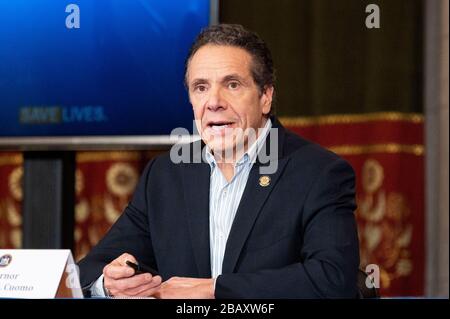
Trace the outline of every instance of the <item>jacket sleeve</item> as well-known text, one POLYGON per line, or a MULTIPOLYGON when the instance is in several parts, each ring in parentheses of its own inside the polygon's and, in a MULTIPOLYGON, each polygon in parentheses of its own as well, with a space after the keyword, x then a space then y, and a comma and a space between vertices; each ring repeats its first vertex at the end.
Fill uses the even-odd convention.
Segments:
POLYGON ((341 159, 337 159, 326 166, 313 184, 307 196, 303 209, 300 233, 303 234, 303 244, 299 253, 298 263, 291 264, 279 269, 267 269, 252 273, 242 273, 222 274, 216 280, 215 298, 353 298, 357 296, 357 275, 359 264, 359 250, 357 230, 354 214, 355 206, 355 178, 353 170, 349 164, 341 159))
POLYGON ((147 196, 150 171, 154 161, 151 161, 146 167, 141 177, 134 194, 132 200, 118 219, 103 238, 90 252, 86 257, 79 262, 81 283, 84 292, 89 295, 88 290, 102 273, 104 267, 109 263, 124 253, 129 253, 134 256, 137 260, 156 268, 152 247, 150 231, 147 212, 147 196))

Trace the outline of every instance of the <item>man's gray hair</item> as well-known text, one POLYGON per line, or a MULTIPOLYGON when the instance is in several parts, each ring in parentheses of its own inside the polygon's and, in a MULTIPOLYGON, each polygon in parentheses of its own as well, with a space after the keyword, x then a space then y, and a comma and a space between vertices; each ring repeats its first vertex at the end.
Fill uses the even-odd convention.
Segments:
POLYGON ((275 83, 275 77, 272 57, 271 53, 266 44, 256 33, 245 29, 242 25, 234 24, 219 24, 207 27, 199 34, 191 47, 185 63, 185 84, 188 89, 187 77, 188 65, 193 55, 202 47, 209 44, 232 46, 241 48, 247 51, 252 57, 252 62, 251 71, 253 79, 262 94, 268 87, 273 87, 275 83))

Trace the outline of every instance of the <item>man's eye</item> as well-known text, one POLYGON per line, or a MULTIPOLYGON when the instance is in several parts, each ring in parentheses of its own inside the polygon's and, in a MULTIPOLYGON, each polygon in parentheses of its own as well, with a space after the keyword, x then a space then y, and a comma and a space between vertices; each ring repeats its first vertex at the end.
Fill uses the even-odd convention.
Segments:
POLYGON ((230 82, 229 84, 228 82, 228 87, 231 89, 237 89, 239 87, 239 83, 237 82, 230 82))
POLYGON ((207 88, 206 87, 205 85, 199 85, 195 87, 194 86, 194 91, 201 92, 205 92, 207 88))

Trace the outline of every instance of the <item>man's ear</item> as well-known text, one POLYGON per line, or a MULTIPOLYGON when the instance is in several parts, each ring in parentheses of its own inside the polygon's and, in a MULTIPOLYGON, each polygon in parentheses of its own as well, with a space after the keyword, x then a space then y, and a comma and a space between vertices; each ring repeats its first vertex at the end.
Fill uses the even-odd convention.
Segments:
POLYGON ((274 88, 273 86, 266 86, 263 91, 261 96, 260 103, 261 101, 262 111, 264 115, 269 114, 271 109, 272 103, 273 98, 274 88))

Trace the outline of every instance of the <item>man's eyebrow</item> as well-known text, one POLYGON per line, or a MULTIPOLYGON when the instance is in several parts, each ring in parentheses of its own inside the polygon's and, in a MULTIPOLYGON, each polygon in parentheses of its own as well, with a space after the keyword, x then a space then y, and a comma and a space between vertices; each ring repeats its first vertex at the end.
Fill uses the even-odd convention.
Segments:
MULTIPOLYGON (((244 77, 236 73, 235 73, 224 76, 219 82, 226 83, 230 81, 238 81, 243 83, 247 83, 247 82, 244 77)), ((205 84, 209 83, 209 80, 204 78, 198 78, 191 81, 190 86, 194 86, 194 87, 200 84, 205 84)))
POLYGON ((244 82, 246 82, 244 78, 238 74, 230 74, 223 77, 222 82, 228 82, 234 80, 235 80, 246 83, 244 82))
POLYGON ((196 85, 208 83, 208 80, 203 78, 197 78, 199 79, 194 79, 191 83, 190 85, 192 86, 196 86, 196 85))

